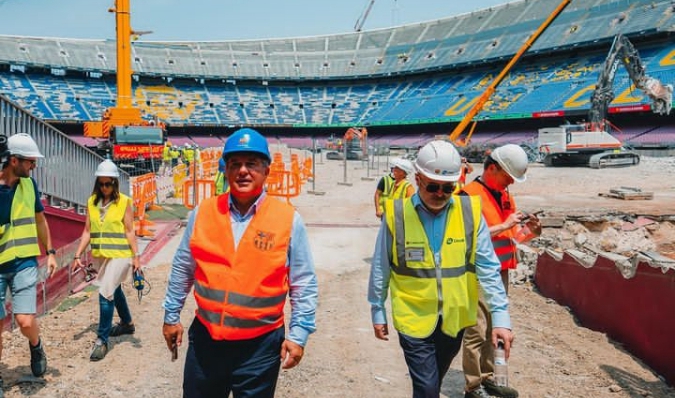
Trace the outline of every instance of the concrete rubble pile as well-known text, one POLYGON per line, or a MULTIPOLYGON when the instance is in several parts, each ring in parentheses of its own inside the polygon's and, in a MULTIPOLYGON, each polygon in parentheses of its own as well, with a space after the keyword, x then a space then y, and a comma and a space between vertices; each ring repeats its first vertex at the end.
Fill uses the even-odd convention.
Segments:
MULTIPOLYGON (((675 216, 663 216, 655 217, 620 214, 607 214, 588 216, 565 216, 557 228, 545 227, 541 236, 526 244, 518 245, 518 264, 516 269, 511 272, 510 277, 512 284, 521 284, 531 282, 535 273, 538 257, 545 253, 556 259, 562 259, 565 252, 585 267, 592 267, 599 255, 612 260, 625 278, 631 278, 634 274, 638 263, 643 262, 661 269, 664 273, 671 269, 675 269, 675 244, 671 241, 675 231, 675 216)), ((541 222, 546 227, 545 214, 541 222)))

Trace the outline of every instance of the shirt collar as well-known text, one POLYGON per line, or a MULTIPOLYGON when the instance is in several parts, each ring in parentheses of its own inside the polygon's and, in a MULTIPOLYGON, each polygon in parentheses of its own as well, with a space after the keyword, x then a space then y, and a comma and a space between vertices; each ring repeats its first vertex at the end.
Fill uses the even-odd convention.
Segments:
POLYGON ((254 215, 257 211, 257 209, 266 196, 266 192, 264 189, 263 191, 253 204, 249 209, 246 214, 243 215, 239 213, 239 211, 234 204, 232 195, 229 195, 228 199, 229 203, 228 203, 230 211, 240 215, 241 216, 254 215))

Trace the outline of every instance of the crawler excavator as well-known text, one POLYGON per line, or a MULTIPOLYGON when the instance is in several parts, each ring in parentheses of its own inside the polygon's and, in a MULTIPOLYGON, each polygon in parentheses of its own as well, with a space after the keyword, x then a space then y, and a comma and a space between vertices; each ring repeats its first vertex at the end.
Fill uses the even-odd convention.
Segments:
POLYGON ((647 95, 651 101, 651 111, 665 116, 670 113, 672 107, 673 85, 664 85, 658 80, 646 75, 644 66, 637 51, 630 41, 624 35, 617 35, 607 56, 590 100, 591 108, 588 114, 589 122, 581 124, 568 124, 557 127, 539 129, 538 134, 539 151, 545 166, 585 166, 593 168, 616 167, 637 165, 641 159, 637 153, 624 149, 621 142, 610 134, 611 123, 606 120, 609 105, 614 98, 612 87, 619 64, 623 63, 633 84, 647 95))

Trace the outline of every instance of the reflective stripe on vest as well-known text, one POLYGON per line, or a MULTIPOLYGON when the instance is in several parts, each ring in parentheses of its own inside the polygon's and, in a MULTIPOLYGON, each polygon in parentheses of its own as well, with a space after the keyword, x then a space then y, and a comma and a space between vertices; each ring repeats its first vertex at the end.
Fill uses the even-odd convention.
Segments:
POLYGON ((130 203, 130 199, 127 195, 120 194, 119 200, 110 204, 102 222, 100 216, 100 209, 94 202, 96 196, 92 195, 88 201, 88 211, 89 215, 91 239, 90 243, 93 257, 118 258, 131 258, 133 255, 130 245, 128 241, 124 224, 124 218, 126 210, 130 203))
POLYGON ((283 326, 284 322, 284 307, 289 287, 287 262, 294 211, 292 207, 272 197, 266 197, 261 201, 239 243, 235 248, 229 206, 229 193, 224 194, 204 200, 198 207, 190 245, 191 252, 197 265, 194 294, 197 304, 196 316, 206 326, 213 340, 238 340, 254 338, 283 326))
POLYGON ((0 236, 0 265, 18 258, 28 258, 40 255, 40 250, 38 244, 38 237, 35 213, 35 204, 36 198, 34 184, 30 178, 20 178, 13 198, 10 216, 10 222, 2 226, 2 233, 0 236))
MULTIPOLYGON (((502 207, 497 203, 494 197, 483 184, 475 180, 463 187, 464 192, 472 196, 479 196, 482 201, 482 213, 489 227, 503 223, 515 210, 515 203, 512 197, 508 191, 502 192, 502 207), (505 206, 508 201, 509 205, 505 206)), ((512 240, 516 226, 514 228, 504 231, 496 235, 492 236, 492 241, 496 254, 500 261, 502 270, 511 269, 515 269, 517 264, 516 257, 516 247, 512 240)))
POLYGON ((475 273, 475 256, 477 232, 476 227, 480 221, 480 203, 478 198, 462 197, 453 196, 454 204, 449 207, 443 241, 440 251, 440 263, 437 264, 423 226, 410 199, 387 201, 385 213, 386 221, 393 238, 390 263, 392 270, 390 283, 393 319, 397 330, 406 335, 419 338, 428 337, 435 329, 439 315, 443 318, 442 330, 446 335, 455 336, 465 327, 475 324, 478 299, 478 285, 475 273))

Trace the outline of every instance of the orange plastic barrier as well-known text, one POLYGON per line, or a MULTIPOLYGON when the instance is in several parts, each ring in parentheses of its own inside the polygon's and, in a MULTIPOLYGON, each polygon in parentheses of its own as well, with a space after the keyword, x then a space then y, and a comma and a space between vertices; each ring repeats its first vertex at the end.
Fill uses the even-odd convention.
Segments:
POLYGON ((149 228, 155 224, 149 220, 146 220, 146 210, 155 210, 160 208, 155 203, 157 190, 155 176, 152 172, 136 177, 132 177, 130 182, 132 191, 132 198, 134 207, 135 229, 136 236, 147 237, 155 236, 153 230, 149 228))
POLYGON ((208 198, 215 195, 215 183, 211 180, 201 179, 194 181, 189 179, 184 182, 183 189, 183 203, 186 208, 192 209, 204 199, 208 198), (194 184, 196 181, 196 199, 194 193, 194 184))

